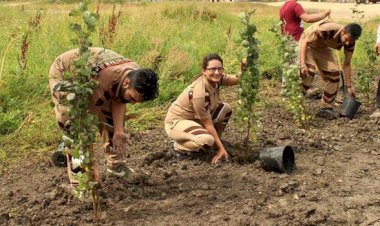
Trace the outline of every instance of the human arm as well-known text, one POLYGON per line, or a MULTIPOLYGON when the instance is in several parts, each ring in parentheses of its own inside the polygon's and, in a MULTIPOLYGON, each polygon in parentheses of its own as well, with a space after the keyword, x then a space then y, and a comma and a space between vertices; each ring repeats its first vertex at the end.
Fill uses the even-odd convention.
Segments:
POLYGON ((217 133, 211 118, 207 118, 202 120, 201 121, 207 131, 211 134, 214 139, 214 142, 217 148, 217 153, 212 159, 212 163, 216 164, 217 163, 223 158, 227 161, 229 157, 227 152, 224 147, 217 133))
POLYGON ((330 15, 331 11, 332 10, 327 10, 327 11, 319 13, 315 13, 311 14, 306 13, 306 12, 299 16, 302 20, 303 21, 307 23, 311 23, 316 22, 330 15))
POLYGON ((223 145, 217 132, 212 120, 212 116, 209 107, 211 103, 206 92, 205 91, 205 87, 202 85, 198 86, 195 86, 193 92, 193 97, 191 101, 195 112, 196 116, 201 122, 206 131, 214 138, 214 143, 217 148, 217 154, 213 157, 212 162, 213 163, 217 163, 220 159, 224 157, 227 161, 228 157, 228 154, 223 145))
POLYGON ((239 80, 239 76, 235 75, 225 74, 222 79, 221 81, 221 85, 224 86, 232 86, 237 84, 239 80))
POLYGON ((308 72, 306 62, 306 58, 308 50, 308 42, 305 38, 305 40, 299 41, 301 42, 300 65, 301 72, 301 76, 307 76, 308 74, 308 72))
POLYGON ((355 98, 355 90, 353 86, 352 79, 352 73, 351 60, 353 53, 352 51, 347 51, 345 48, 344 53, 345 57, 343 65, 343 70, 345 85, 346 85, 349 96, 355 98))
POLYGON ((114 133, 112 140, 115 151, 124 151, 126 143, 129 143, 129 139, 127 135, 124 131, 124 122, 125 108, 125 104, 120 102, 120 100, 115 99, 113 100, 112 101, 112 107, 111 105, 113 123, 114 133))
POLYGON ((379 25, 377 33, 377 40, 375 46, 375 53, 378 55, 380 55, 380 25, 379 25))

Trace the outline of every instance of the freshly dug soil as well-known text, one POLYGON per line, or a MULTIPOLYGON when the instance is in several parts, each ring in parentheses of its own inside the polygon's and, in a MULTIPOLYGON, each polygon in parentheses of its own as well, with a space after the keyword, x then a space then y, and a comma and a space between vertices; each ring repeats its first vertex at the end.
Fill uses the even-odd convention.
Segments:
MULTIPOLYGON (((196 225, 380 225, 380 127, 379 120, 373 120, 368 117, 373 108, 363 106, 353 120, 342 118, 332 121, 315 118, 307 130, 295 127, 291 115, 275 102, 267 101, 266 108, 263 112, 262 128, 257 145, 248 151, 243 149, 240 132, 235 123, 230 123, 223 138, 231 143, 228 149, 233 156, 231 161, 216 165, 209 164, 211 156, 206 156, 202 159, 177 161, 169 155, 170 141, 164 131, 163 126, 140 133, 132 133, 133 145, 128 148, 130 166, 138 171, 147 174, 145 180, 133 185, 124 184, 121 180, 107 180, 103 178, 99 192, 101 203, 101 220, 95 223, 91 202, 81 202, 75 199, 66 188, 67 180, 65 169, 53 166, 49 158, 26 159, 18 164, 9 167, 0 177, 0 225, 196 225), (263 170, 257 157, 260 150, 265 147, 283 146, 288 144, 294 148, 296 156, 296 170, 290 175, 263 170)), ((234 105, 235 89, 225 89, 226 97, 234 105)), ((318 101, 308 100, 311 110, 315 112, 318 108, 318 101)), ((99 152, 99 168, 104 172, 104 159, 99 152)), ((280 100, 276 93, 269 98, 280 100)))

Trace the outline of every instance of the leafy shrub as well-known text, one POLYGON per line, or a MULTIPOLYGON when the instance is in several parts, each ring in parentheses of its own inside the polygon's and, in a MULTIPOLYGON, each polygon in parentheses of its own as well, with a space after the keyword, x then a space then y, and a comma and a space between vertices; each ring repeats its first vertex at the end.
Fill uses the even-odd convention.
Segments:
POLYGON ((10 133, 16 130, 20 122, 21 111, 11 112, 3 112, 1 108, 0 109, 0 135, 5 135, 10 133))
POLYGON ((376 65, 376 57, 375 53, 373 49, 373 38, 376 35, 372 32, 365 32, 362 36, 363 44, 363 48, 365 52, 365 58, 361 60, 361 63, 357 70, 356 75, 354 78, 355 84, 358 91, 364 94, 368 102, 371 102, 370 94, 371 92, 371 85, 374 78, 378 73, 378 70, 375 65, 376 65))

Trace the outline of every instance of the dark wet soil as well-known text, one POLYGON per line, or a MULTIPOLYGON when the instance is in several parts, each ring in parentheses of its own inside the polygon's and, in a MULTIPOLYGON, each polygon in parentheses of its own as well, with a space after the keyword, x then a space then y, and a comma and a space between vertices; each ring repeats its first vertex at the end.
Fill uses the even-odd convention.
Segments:
MULTIPOLYGON (((0 225, 200 225, 380 225, 380 121, 368 118, 373 108, 364 105, 353 120, 342 118, 332 121, 315 118, 307 130, 296 127, 290 114, 285 111, 280 98, 277 94, 266 93, 270 101, 265 102, 261 131, 256 145, 248 151, 242 148, 241 136, 235 122, 231 122, 223 138, 231 143, 229 150, 233 156, 231 161, 216 165, 209 164, 211 156, 198 159, 178 161, 170 157, 168 152, 170 144, 162 126, 140 133, 134 132, 132 138, 134 144, 128 148, 130 166, 140 172, 148 175, 140 184, 129 185, 117 180, 102 180, 100 190, 101 215, 99 223, 94 221, 92 206, 90 202, 81 202, 74 198, 67 189, 66 169, 54 166, 48 157, 31 158, 7 168, 0 177, 0 225), (257 157, 260 150, 266 147, 284 146, 289 144, 295 151, 296 169, 291 175, 263 170, 257 157)), ((234 89, 225 89, 226 97, 235 106, 234 89)), ((319 101, 308 100, 311 110, 315 112, 319 101)), ((99 153, 100 170, 104 171, 103 158, 99 153)))

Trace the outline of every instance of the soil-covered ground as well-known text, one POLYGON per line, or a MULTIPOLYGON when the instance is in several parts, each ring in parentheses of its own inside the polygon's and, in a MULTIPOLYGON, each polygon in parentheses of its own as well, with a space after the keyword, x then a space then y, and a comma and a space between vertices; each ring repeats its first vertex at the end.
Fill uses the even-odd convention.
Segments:
MULTIPOLYGON (((117 180, 102 180, 100 191, 101 213, 100 223, 94 222, 92 204, 76 200, 66 188, 67 180, 65 169, 54 166, 48 157, 31 158, 7 168, 0 177, 0 225, 206 225, 380 225, 380 121, 368 118, 373 108, 364 105, 353 120, 342 118, 332 121, 317 118, 312 121, 309 129, 305 130, 295 126, 289 113, 285 111, 280 97, 276 94, 269 94, 263 113, 262 128, 257 144, 253 149, 250 160, 244 161, 239 152, 243 153, 240 132, 234 121, 230 123, 223 138, 231 143, 233 147, 228 147, 232 155, 231 161, 216 165, 211 165, 208 159, 199 159, 178 161, 170 157, 169 152, 170 141, 166 136, 162 126, 139 133, 132 133, 133 145, 129 147, 129 164, 136 170, 147 174, 145 180, 133 185, 124 184, 117 180), (296 170, 290 175, 267 171, 263 169, 257 155, 262 148, 289 145, 294 148, 296 157, 296 170)), ((222 90, 233 105, 236 88, 222 90)), ((318 107, 318 100, 308 100, 311 110, 316 111, 318 107)), ((104 160, 99 153, 100 168, 104 171, 104 160)))

